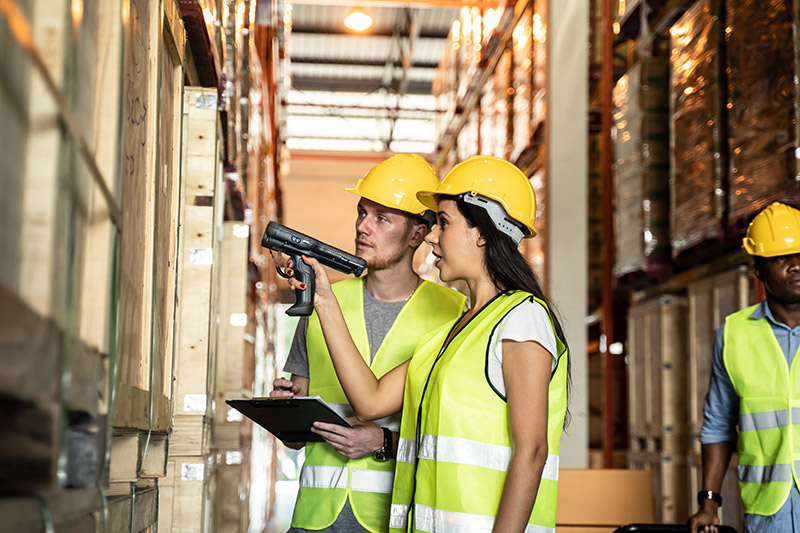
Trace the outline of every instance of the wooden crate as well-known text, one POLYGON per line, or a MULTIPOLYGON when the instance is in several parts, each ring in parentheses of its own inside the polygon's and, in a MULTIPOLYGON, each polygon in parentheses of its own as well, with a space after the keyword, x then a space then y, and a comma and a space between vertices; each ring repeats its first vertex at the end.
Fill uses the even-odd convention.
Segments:
POLYGON ((687 435, 686 347, 686 299, 676 295, 667 295, 636 304, 629 309, 628 330, 630 437, 669 438, 674 444, 687 435))
POLYGON ((660 521, 667 523, 683 523, 694 509, 688 505, 686 495, 689 491, 688 467, 685 453, 676 453, 662 452, 659 457, 660 463, 658 478, 661 485, 661 500, 657 502, 657 507, 660 507, 660 521))
POLYGON ((689 370, 688 374, 690 430, 693 435, 699 435, 703 421, 703 408, 709 385, 714 331, 722 325, 726 316, 752 304, 754 300, 750 283, 748 268, 743 265, 727 271, 706 278, 688 285, 689 315, 689 370))
POLYGON ((218 114, 216 108, 216 90, 187 88, 184 100, 184 170, 185 193, 183 205, 180 263, 179 322, 177 330, 176 387, 174 410, 176 415, 205 416, 211 404, 207 396, 209 388, 209 343, 211 296, 211 277, 214 259, 215 204, 214 197, 217 175, 218 114))
POLYGON ((214 531, 209 529, 211 509, 205 496, 209 490, 209 484, 213 482, 213 473, 215 466, 215 459, 213 455, 202 456, 170 457, 167 468, 168 475, 159 483, 159 496, 158 517, 159 531, 170 533, 197 533, 201 531, 214 531))
POLYGON ((655 510, 655 522, 660 523, 667 522, 672 523, 683 522, 688 515, 678 515, 685 510, 677 505, 685 505, 684 495, 686 490, 686 466, 685 455, 682 461, 674 456, 656 451, 631 451, 629 455, 628 465, 630 469, 651 471, 652 479, 652 493, 655 510), (683 467, 683 473, 679 469, 683 467))
POLYGON ((250 319, 247 308, 248 288, 249 227, 241 222, 232 221, 224 223, 223 236, 221 242, 217 334, 216 406, 215 425, 239 422, 232 419, 231 409, 224 403, 226 399, 241 397, 252 392, 252 374, 247 370, 251 367, 246 360, 245 341, 245 329, 250 319))
POLYGON ((169 400, 171 387, 172 333, 174 326, 174 289, 176 281, 176 248, 179 194, 177 177, 181 124, 182 63, 184 42, 183 25, 173 3, 155 4, 141 0, 131 0, 123 32, 123 116, 120 163, 121 195, 125 199, 120 244, 119 348, 118 381, 120 388, 130 394, 119 394, 115 409, 114 423, 119 427, 165 431, 170 427, 169 400), (148 399, 147 403, 136 401, 140 391, 146 391, 148 399))
MULTIPOLYGON (((80 433, 91 425, 104 424, 107 409, 108 381, 105 366, 109 351, 111 240, 112 230, 108 219, 109 202, 97 200, 99 181, 108 184, 114 172, 102 163, 114 160, 110 146, 94 142, 98 135, 109 133, 95 115, 107 109, 101 97, 116 90, 114 85, 105 85, 96 57, 105 46, 103 30, 115 16, 114 6, 86 5, 80 18, 73 21, 66 1, 27 5, 13 25, 15 31, 31 30, 32 46, 44 63, 41 71, 10 32, 3 34, 5 56, 0 75, 10 83, 0 99, 0 110, 5 118, 4 169, 0 175, 3 192, 0 243, 4 251, 0 264, 0 352, 5 360, 0 386, 8 415, 0 426, 0 446, 3 450, 2 491, 42 490, 99 481, 105 439, 81 438, 80 433), (90 477, 70 468, 82 459, 73 454, 79 449, 97 459, 83 464, 91 473, 90 477), (96 224, 103 219, 104 246, 96 246, 92 236, 96 224), (93 314, 86 309, 87 293, 106 304, 93 314), (90 284, 85 281, 92 266, 103 264, 102 273, 90 284), (41 431, 30 425, 35 420, 41 431), (71 421, 66 413, 76 414, 71 421)), ((120 48, 112 42, 110 51, 119 54, 120 48)))
POLYGON ((216 475, 215 493, 213 497, 214 513, 214 531, 221 533, 239 533, 247 530, 248 524, 249 478, 248 473, 249 463, 249 451, 229 450, 221 453, 215 475, 216 475))
POLYGON ((216 239, 214 238, 218 203, 214 196, 215 192, 224 195, 224 190, 217 188, 218 154, 218 119, 216 89, 187 88, 184 95, 183 110, 183 184, 177 280, 179 288, 176 333, 177 352, 175 357, 174 428, 170 444, 170 457, 203 457, 210 451, 213 408, 214 364, 211 358, 212 310, 212 271, 220 258, 214 252, 216 239))

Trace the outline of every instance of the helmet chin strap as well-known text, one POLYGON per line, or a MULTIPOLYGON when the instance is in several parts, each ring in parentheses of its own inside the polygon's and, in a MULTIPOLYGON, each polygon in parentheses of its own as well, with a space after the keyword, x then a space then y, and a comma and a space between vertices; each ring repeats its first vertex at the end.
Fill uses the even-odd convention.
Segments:
POLYGON ((517 246, 519 245, 524 236, 524 234, 515 220, 511 219, 501 205, 496 201, 477 194, 467 192, 458 196, 463 202, 482 208, 487 213, 497 229, 512 238, 517 246))

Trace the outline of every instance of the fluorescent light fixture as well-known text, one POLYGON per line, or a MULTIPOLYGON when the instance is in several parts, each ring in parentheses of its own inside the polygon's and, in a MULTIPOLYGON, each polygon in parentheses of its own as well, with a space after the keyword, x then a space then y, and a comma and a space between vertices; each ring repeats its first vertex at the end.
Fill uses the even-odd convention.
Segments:
POLYGON ((357 7, 350 10, 344 20, 345 27, 355 31, 364 31, 372 25, 373 21, 372 17, 365 12, 362 8, 357 7))

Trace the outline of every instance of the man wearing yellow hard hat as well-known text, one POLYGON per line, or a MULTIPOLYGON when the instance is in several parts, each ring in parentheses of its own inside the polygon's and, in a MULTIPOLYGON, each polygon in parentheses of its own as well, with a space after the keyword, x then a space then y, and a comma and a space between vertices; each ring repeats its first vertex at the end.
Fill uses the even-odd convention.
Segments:
MULTIPOLYGON (((348 329, 361 355, 377 378, 410 358, 419 335, 460 316, 466 299, 458 292, 420 279, 412 267, 413 255, 425 237, 435 217, 417 198, 418 191, 437 187, 438 180, 430 165, 418 154, 398 154, 375 166, 349 191, 361 196, 357 209, 355 246, 357 255, 367 261, 367 274, 362 278, 351 278, 334 284, 333 291, 342 309, 348 329)), ((300 486, 290 532, 321 531, 332 533, 365 531, 376 533, 388 531, 400 415, 396 413, 383 419, 349 428, 324 424, 321 433, 326 442, 306 444, 306 460, 300 474, 300 486)), ((291 380, 277 379, 271 397, 318 395, 348 418, 354 415, 335 373, 318 318, 315 314, 299 323, 284 371, 291 373, 291 380)))
POLYGON ((752 259, 755 274, 765 287, 766 301, 729 315, 715 334, 710 385, 704 408, 704 421, 701 433, 703 468, 702 490, 698 495, 699 511, 690 518, 690 531, 716 531, 718 508, 723 504, 720 492, 723 478, 738 442, 738 478, 744 511, 744 532, 800 532, 800 387, 800 365, 794 360, 800 344, 800 211, 780 203, 773 203, 756 216, 749 227, 742 246, 752 259))

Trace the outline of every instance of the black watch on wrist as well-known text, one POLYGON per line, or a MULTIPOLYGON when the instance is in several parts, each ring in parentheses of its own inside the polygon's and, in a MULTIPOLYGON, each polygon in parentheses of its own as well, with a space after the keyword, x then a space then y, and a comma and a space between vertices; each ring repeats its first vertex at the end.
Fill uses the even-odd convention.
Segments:
POLYGON ((713 501, 717 503, 718 507, 722 507, 722 497, 719 493, 709 490, 701 490, 697 495, 697 499, 698 505, 702 507, 703 503, 707 500, 713 501))
POLYGON ((377 450, 373 453, 375 460, 380 461, 387 461, 393 457, 393 438, 392 431, 385 427, 381 427, 384 437, 383 443, 382 447, 377 450))

